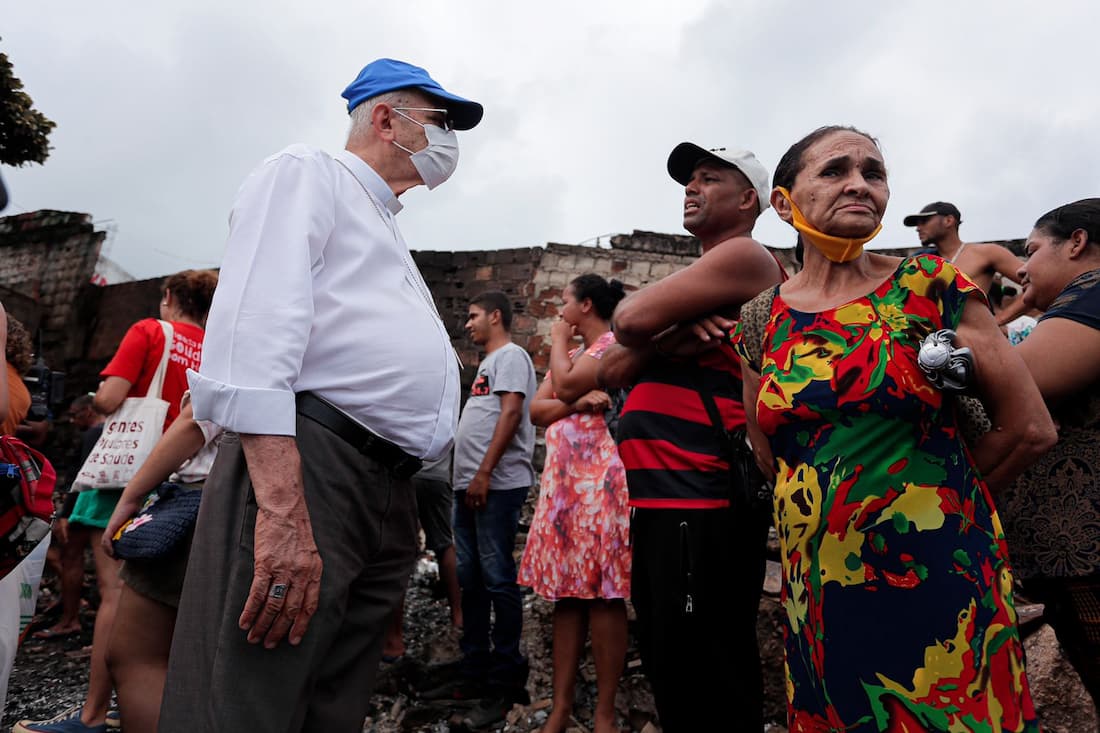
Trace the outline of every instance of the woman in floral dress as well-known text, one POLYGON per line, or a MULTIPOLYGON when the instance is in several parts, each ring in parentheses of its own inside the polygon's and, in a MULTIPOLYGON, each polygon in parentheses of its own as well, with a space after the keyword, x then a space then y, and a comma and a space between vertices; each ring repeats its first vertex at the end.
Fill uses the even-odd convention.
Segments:
POLYGON ((616 732, 614 700, 624 662, 627 639, 627 622, 624 598, 629 596, 630 559, 627 493, 624 470, 603 417, 609 405, 609 395, 596 387, 598 361, 614 339, 608 321, 624 293, 621 283, 588 273, 573 280, 563 294, 562 318, 552 326, 550 370, 533 399, 530 410, 533 423, 546 429, 546 453, 538 501, 519 574, 519 581, 555 604, 553 619, 554 668, 553 677, 553 709, 542 731, 558 733, 567 729, 572 711, 577 669, 588 628, 591 632, 598 690, 595 732, 616 732), (574 336, 582 337, 584 348, 572 348, 574 336))
POLYGON ((901 259, 863 251, 863 244, 878 233, 889 196, 885 165, 876 140, 854 129, 831 127, 816 131, 790 149, 775 171, 772 206, 799 231, 804 246, 804 269, 785 284, 758 297, 772 299, 759 363, 745 343, 738 344, 745 359, 745 402, 757 461, 776 478, 774 506, 782 558, 789 730, 793 733, 895 731, 1038 731, 1011 597, 1012 579, 1004 538, 989 489, 1003 487, 1054 442, 1055 430, 1037 389, 1020 360, 997 329, 984 294, 962 273, 934 254, 901 259), (968 448, 959 436, 951 398, 932 385, 916 363, 922 338, 943 327, 957 331, 959 343, 974 350, 976 383, 996 428, 968 448))

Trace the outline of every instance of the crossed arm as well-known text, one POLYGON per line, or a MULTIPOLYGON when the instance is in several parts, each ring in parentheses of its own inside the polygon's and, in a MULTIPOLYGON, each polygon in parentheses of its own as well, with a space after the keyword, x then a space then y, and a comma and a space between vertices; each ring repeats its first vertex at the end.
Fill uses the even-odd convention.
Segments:
POLYGON ((706 348, 716 346, 719 332, 733 324, 726 316, 733 316, 740 305, 780 281, 779 266, 771 255, 753 239, 737 237, 718 244, 689 266, 628 296, 616 309, 613 322, 618 345, 608 348, 600 362, 599 384, 614 387, 633 384, 644 367, 657 351, 676 351, 682 348, 706 348), (707 325, 681 326, 712 314, 707 325))

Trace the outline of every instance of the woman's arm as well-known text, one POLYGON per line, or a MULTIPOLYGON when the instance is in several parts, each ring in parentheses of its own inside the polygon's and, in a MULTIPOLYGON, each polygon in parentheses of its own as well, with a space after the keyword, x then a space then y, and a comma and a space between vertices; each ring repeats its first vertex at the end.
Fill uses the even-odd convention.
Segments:
POLYGON ((93 408, 102 415, 108 415, 116 411, 128 395, 133 385, 130 381, 118 376, 107 376, 100 384, 93 398, 93 408))
POLYGON ((736 237, 720 243, 687 267, 629 295, 617 305, 613 318, 615 334, 619 343, 629 347, 644 346, 655 336, 675 324, 696 319, 728 307, 737 307, 780 280, 779 268, 774 258, 758 243, 748 237, 736 237))
POLYGON ((987 485, 994 491, 1006 486, 1057 442, 1057 432, 1039 390, 1020 356, 999 331, 992 314, 982 302, 971 298, 965 305, 961 322, 957 330, 959 346, 969 346, 974 354, 976 382, 994 428, 971 446, 971 454, 987 485))
POLYGON ((192 407, 188 402, 183 408, 179 416, 164 433, 147 458, 125 488, 103 534, 103 546, 108 554, 112 553, 111 538, 126 521, 134 515, 150 492, 164 481, 189 458, 205 445, 205 438, 199 425, 194 421, 192 407))
POLYGON ((633 386, 646 366, 652 359, 656 352, 652 344, 636 348, 628 348, 616 343, 609 346, 598 362, 597 382, 603 387, 624 388, 633 386))
POLYGON ((597 375, 599 367, 599 360, 583 354, 575 361, 568 356, 573 340, 573 327, 560 319, 551 326, 551 341, 550 368, 553 391, 562 402, 571 404, 588 392, 597 388, 597 375))
POLYGON ((544 379, 541 383, 532 399, 529 410, 531 422, 538 427, 547 427, 554 422, 577 412, 572 406, 554 397, 554 391, 551 379, 544 379))
POLYGON ((1040 321, 1024 341, 1014 349, 1022 359, 1048 405, 1052 405, 1063 399, 1073 396, 1100 379, 1100 330, 1066 318, 1052 317, 1040 321))

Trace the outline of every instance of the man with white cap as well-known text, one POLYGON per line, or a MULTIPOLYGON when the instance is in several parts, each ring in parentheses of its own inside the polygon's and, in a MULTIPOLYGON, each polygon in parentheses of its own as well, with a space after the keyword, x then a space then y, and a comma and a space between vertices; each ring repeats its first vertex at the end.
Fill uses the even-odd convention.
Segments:
POLYGON ((701 241, 703 256, 686 268, 627 297, 616 309, 612 323, 619 345, 605 352, 599 378, 610 387, 633 385, 622 410, 617 435, 632 507, 633 561, 631 599, 636 610, 643 665, 653 689, 662 728, 669 733, 685 731, 762 730, 762 683, 755 622, 762 584, 768 516, 766 510, 750 503, 746 486, 734 485, 728 435, 745 429, 739 361, 728 340, 741 305, 786 277, 776 258, 751 236, 755 222, 770 200, 769 174, 751 152, 704 148, 686 141, 673 150, 666 165, 672 178, 684 186, 683 226, 701 241))
POLYGON ((441 456, 452 444, 459 385, 457 359, 429 292, 397 227, 398 195, 419 184, 433 188, 449 178, 459 158, 455 131, 473 128, 482 118, 482 106, 444 90, 424 69, 387 58, 368 64, 343 92, 352 123, 345 150, 333 155, 296 144, 266 159, 242 184, 230 216, 230 231, 218 289, 208 319, 201 370, 189 374, 196 419, 211 421, 227 430, 206 486, 175 632, 160 731, 358 731, 362 729, 387 619, 403 591, 414 560, 417 538, 415 495, 409 481, 424 460, 441 456))
MULTIPOLYGON (((906 227, 915 227, 921 244, 935 248, 935 253, 955 265, 975 282, 989 296, 997 274, 1019 285, 1017 272, 1021 265, 1021 260, 1005 247, 995 243, 964 243, 959 236, 961 213, 953 203, 938 201, 924 206, 920 212, 905 216, 903 222, 906 227)), ((998 325, 1005 325, 1027 310, 1020 297, 997 314, 998 325)))

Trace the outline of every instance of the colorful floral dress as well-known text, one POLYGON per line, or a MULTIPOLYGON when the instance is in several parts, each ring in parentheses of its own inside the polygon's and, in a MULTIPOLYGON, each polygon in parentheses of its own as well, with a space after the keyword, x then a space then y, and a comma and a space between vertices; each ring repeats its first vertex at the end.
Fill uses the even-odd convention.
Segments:
POLYGON ((985 300, 979 288, 951 265, 932 254, 904 259, 892 276, 868 295, 817 314, 793 310, 776 294, 765 333, 757 416, 778 464, 774 507, 783 563, 787 686, 790 733, 833 731, 1039 731, 1027 684, 1011 594, 1012 580, 1003 532, 989 494, 958 437, 950 402, 924 378, 915 360, 923 336, 942 327, 957 328, 968 296, 985 300))
MULTIPOLYGON (((546 599, 577 598, 625 598, 629 596, 630 563, 628 498, 624 469, 602 413, 576 413, 555 422, 545 430, 546 456, 541 477, 540 493, 519 573, 519 581, 546 599)), ((608 331, 587 349, 586 355, 599 359, 615 337, 608 331)))

